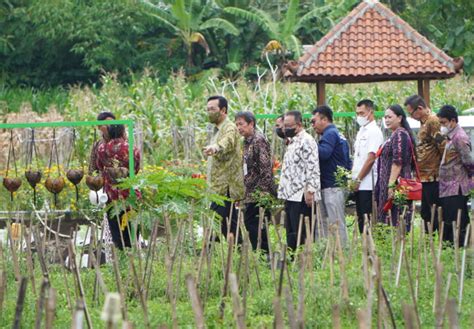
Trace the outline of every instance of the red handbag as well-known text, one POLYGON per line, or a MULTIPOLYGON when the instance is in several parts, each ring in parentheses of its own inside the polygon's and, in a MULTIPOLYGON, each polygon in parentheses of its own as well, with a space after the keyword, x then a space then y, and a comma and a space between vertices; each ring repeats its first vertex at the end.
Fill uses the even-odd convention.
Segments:
POLYGON ((405 190, 407 193, 407 200, 422 200, 422 184, 420 178, 419 170, 417 162, 414 155, 413 144, 410 142, 412 157, 415 165, 416 173, 416 179, 404 178, 399 177, 398 181, 397 190, 405 190))

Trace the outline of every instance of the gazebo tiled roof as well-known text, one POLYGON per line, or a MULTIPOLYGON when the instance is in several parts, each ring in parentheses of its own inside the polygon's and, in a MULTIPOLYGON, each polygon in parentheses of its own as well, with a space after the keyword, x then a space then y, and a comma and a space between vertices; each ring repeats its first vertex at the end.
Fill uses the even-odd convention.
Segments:
POLYGON ((296 62, 287 63, 284 68, 284 76, 292 81, 313 82, 323 81, 327 83, 347 83, 397 80, 442 79, 453 77, 462 65, 462 61, 454 60, 420 34, 384 5, 374 0, 365 0, 354 9, 324 37, 320 40, 296 62))

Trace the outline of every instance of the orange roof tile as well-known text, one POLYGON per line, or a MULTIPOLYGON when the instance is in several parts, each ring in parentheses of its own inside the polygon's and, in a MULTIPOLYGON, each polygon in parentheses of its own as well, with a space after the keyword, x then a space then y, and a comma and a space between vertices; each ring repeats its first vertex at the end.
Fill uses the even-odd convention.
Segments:
POLYGON ((454 60, 430 42, 389 9, 375 0, 366 0, 362 2, 299 59, 297 63, 288 63, 283 75, 293 81, 303 81, 307 82, 324 81, 331 83, 364 82, 390 80, 402 80, 428 78, 433 79, 440 79, 452 77, 456 72, 454 60))

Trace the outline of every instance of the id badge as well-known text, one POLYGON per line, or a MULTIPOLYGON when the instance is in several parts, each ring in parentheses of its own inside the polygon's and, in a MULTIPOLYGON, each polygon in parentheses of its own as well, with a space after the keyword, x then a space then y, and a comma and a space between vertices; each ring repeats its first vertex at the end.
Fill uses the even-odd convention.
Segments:
POLYGON ((247 165, 245 161, 243 164, 243 172, 244 176, 246 176, 248 172, 247 169, 247 165))

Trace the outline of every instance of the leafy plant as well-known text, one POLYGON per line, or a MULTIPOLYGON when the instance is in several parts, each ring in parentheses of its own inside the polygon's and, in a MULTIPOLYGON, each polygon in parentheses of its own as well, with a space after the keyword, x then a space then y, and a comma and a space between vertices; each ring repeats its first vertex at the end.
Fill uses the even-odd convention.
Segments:
POLYGON ((341 188, 349 192, 354 192, 355 190, 355 186, 356 182, 352 179, 352 175, 351 171, 341 166, 337 166, 335 176, 336 186, 341 188))

